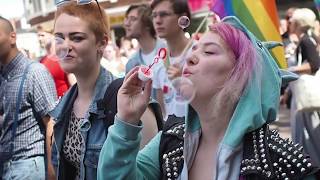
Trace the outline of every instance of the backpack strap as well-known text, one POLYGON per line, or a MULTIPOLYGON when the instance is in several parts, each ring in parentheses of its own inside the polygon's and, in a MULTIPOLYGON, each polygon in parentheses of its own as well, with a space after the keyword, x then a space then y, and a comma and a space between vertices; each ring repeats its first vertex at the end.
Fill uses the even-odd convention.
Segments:
POLYGON ((304 155, 302 146, 293 143, 288 139, 285 140, 281 138, 276 130, 269 130, 269 126, 267 124, 262 127, 256 130, 245 135, 244 143, 243 148, 243 159, 241 165, 240 173, 246 180, 265 179, 299 179, 307 176, 316 172, 318 170, 314 168, 308 156, 304 155))
POLYGON ((152 101, 154 102, 149 103, 149 106, 154 114, 157 122, 157 126, 158 130, 159 131, 163 130, 164 121, 163 118, 161 108, 159 104, 160 103, 155 102, 157 101, 151 100, 152 101))
POLYGON ((185 124, 184 117, 177 117, 173 115, 170 115, 165 123, 161 137, 160 141, 159 152, 159 159, 161 175, 161 180, 172 179, 176 179, 182 171, 184 159, 183 154, 183 149, 185 129, 185 124))
MULTIPOLYGON (((109 128, 114 122, 114 116, 116 115, 117 111, 117 93, 123 82, 124 78, 120 78, 113 80, 107 88, 103 99, 99 100, 97 103, 98 109, 103 109, 104 111, 105 116, 106 120, 104 120, 105 126, 107 128, 109 128)), ((163 123, 162 112, 159 104, 155 102, 151 102, 149 105, 156 118, 158 130, 162 130, 163 126, 163 123)), ((107 131, 106 134, 108 133, 107 131)))
MULTIPOLYGON (((116 115, 117 111, 117 95, 118 91, 122 84, 124 79, 123 78, 120 78, 113 80, 107 88, 103 99, 99 100, 97 103, 98 109, 104 109, 104 113, 106 117, 105 121, 104 119, 105 127, 108 128, 114 123, 114 116, 116 115)), ((106 134, 108 133, 106 130, 106 134)))

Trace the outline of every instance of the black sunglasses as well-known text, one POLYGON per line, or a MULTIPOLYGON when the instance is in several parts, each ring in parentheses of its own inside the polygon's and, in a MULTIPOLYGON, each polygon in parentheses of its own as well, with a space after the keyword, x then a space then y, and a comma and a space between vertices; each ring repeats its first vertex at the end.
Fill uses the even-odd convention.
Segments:
POLYGON ((76 1, 78 5, 79 4, 80 5, 89 4, 93 1, 96 1, 98 4, 98 1, 96 0, 55 0, 55 5, 58 7, 69 2, 76 1))

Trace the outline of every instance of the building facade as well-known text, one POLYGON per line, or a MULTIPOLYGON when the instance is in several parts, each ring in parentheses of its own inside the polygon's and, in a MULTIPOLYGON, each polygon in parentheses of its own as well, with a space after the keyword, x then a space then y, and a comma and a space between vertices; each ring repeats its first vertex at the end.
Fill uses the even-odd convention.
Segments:
MULTIPOLYGON (((56 10, 56 7, 53 0, 23 0, 24 4, 25 12, 25 17, 30 25, 34 29, 38 26, 42 26, 44 30, 51 31, 53 28, 54 18, 54 14, 56 10)), ((131 4, 137 4, 150 2, 150 0, 98 0, 99 4, 104 11, 108 14, 111 31, 111 39, 115 40, 120 37, 124 35, 124 31, 122 27, 125 12, 131 4)))

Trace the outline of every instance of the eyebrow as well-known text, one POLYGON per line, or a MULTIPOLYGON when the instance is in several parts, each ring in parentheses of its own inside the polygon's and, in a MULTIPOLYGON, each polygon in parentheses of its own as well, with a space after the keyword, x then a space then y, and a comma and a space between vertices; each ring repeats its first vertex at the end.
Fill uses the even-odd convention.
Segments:
POLYGON ((169 10, 163 10, 155 11, 155 10, 151 12, 153 13, 157 13, 162 12, 169 13, 173 13, 174 15, 174 12, 169 10))
POLYGON ((217 43, 213 42, 206 42, 201 44, 204 46, 208 46, 212 45, 216 46, 220 48, 222 48, 222 46, 217 43))
MULTIPOLYGON (((80 32, 72 32, 67 35, 71 36, 79 34, 86 35, 86 33, 80 32)), ((58 32, 53 35, 57 35, 61 36, 64 34, 62 33, 58 32)))

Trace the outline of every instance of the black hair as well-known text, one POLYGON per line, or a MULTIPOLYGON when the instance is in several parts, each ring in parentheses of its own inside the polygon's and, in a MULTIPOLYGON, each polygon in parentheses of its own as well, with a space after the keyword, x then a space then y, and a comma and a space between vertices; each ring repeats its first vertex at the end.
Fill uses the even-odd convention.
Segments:
POLYGON ((183 15, 183 14, 187 16, 190 20, 191 18, 191 14, 190 9, 188 3, 188 1, 184 0, 153 0, 151 4, 151 8, 152 10, 160 3, 165 1, 169 1, 171 3, 172 7, 173 10, 175 14, 179 15, 183 15))
POLYGON ((0 15, 0 20, 3 21, 4 21, 5 25, 5 30, 9 33, 14 32, 14 28, 10 21, 7 19, 1 16, 0 15))

